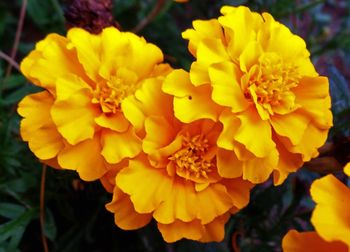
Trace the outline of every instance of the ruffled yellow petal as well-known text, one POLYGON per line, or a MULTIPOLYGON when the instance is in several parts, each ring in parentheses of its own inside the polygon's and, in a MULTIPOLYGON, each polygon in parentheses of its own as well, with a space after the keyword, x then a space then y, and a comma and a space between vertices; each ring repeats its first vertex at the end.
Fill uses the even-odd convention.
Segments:
POLYGON ((210 97, 211 93, 211 89, 210 85, 203 85, 198 87, 194 87, 191 83, 187 72, 183 70, 176 70, 169 74, 166 78, 163 84, 162 88, 164 92, 170 94, 174 95, 174 112, 176 117, 183 122, 188 123, 200 119, 206 118, 211 120, 216 121, 219 115, 221 108, 217 104, 213 103, 210 97))
MULTIPOLYGON (((241 6, 233 9, 226 15, 218 18, 219 22, 223 27, 228 38, 228 53, 232 59, 237 59, 243 51, 247 44, 256 38, 257 34, 255 30, 263 21, 260 15, 254 15, 247 7, 241 6)), ((221 9, 225 11, 225 6, 221 9)))
POLYGON ((94 120, 100 112, 91 102, 91 98, 89 96, 90 93, 88 89, 83 89, 69 96, 69 99, 61 100, 56 101, 52 107, 51 111, 51 115, 56 125, 58 130, 62 136, 66 139, 68 143, 72 144, 76 144, 87 139, 92 139, 95 131, 96 125, 94 120))
POLYGON ((105 158, 107 162, 114 164, 119 162, 125 158, 132 158, 136 156, 141 152, 142 148, 142 144, 141 140, 135 133, 133 128, 129 127, 127 131, 122 133, 106 129, 103 130, 101 134, 101 142, 103 147, 101 153, 101 155, 105 158))
MULTIPOLYGON (((217 38, 205 38, 203 39, 202 39, 198 46, 197 51, 197 62, 203 66, 208 67, 212 64, 227 61, 229 60, 229 56, 226 51, 224 44, 221 39, 217 38)), ((200 83, 195 83, 198 84, 200 83)))
POLYGON ((234 139, 238 142, 242 143, 248 150, 258 157, 265 157, 269 155, 275 148, 275 144, 272 140, 271 128, 268 122, 262 121, 255 111, 251 109, 237 116, 241 122, 240 126, 235 134, 234 139))
MULTIPOLYGON (((295 146, 291 146, 290 143, 289 143, 284 140, 283 142, 285 146, 290 152, 294 153, 298 153, 302 154, 303 160, 304 162, 308 161, 312 158, 316 157, 319 154, 318 149, 320 147, 324 144, 327 138, 328 134, 328 130, 329 129, 325 130, 320 129, 312 124, 309 124, 309 125, 304 132, 303 136, 299 144, 295 146), (310 139, 314 139, 311 142, 310 139)), ((279 137, 279 139, 283 139, 281 138, 279 137)))
MULTIPOLYGON (((304 54, 308 52, 306 50, 306 45, 303 39, 298 36, 293 34, 287 27, 275 21, 273 17, 268 13, 263 13, 262 15, 265 20, 264 20, 269 29, 265 32, 264 36, 269 36, 270 38, 268 42, 266 50, 269 51, 276 51, 281 53, 287 60, 291 60, 297 57, 310 56, 304 54), (288 39, 288 41, 284 40, 288 39)), ((266 37, 262 39, 267 39, 266 37)))
POLYGON ((229 111, 231 110, 224 110, 221 114, 219 118, 219 120, 223 125, 223 129, 217 141, 218 146, 227 150, 234 150, 235 146, 234 135, 240 126, 240 120, 229 111))
POLYGON ((154 68, 157 64, 163 62, 163 55, 160 49, 155 45, 150 43, 146 43, 145 39, 134 34, 126 31, 123 35, 129 40, 130 45, 127 51, 125 51, 126 66, 137 73, 140 79, 146 78, 151 75, 154 68))
POLYGON ((173 104, 172 97, 169 95, 164 93, 161 89, 162 83, 162 79, 149 79, 143 82, 140 88, 136 91, 134 96, 130 96, 125 99, 122 103, 122 110, 125 116, 138 131, 144 128, 144 121, 146 117, 151 115, 158 116, 167 116, 173 114, 172 102, 173 104))
POLYGON ((290 140, 293 145, 295 145, 299 144, 304 134, 305 130, 308 126, 310 119, 306 117, 302 114, 297 111, 286 115, 275 115, 271 117, 270 122, 275 132, 279 135, 286 137, 290 140))
POLYGON ((63 148, 64 144, 63 140, 52 120, 50 114, 50 109, 54 101, 53 97, 48 91, 43 91, 38 93, 26 96, 18 105, 18 113, 25 118, 21 122, 20 132, 24 141, 28 141, 29 147, 34 154, 40 159, 44 160, 54 158, 61 149, 63 148))
POLYGON ((85 71, 87 76, 89 76, 92 80, 96 81, 100 78, 98 74, 99 68, 101 64, 101 59, 99 54, 101 50, 101 38, 97 35, 91 34, 87 31, 83 29, 77 28, 73 28, 68 31, 67 36, 69 42, 67 44, 67 48, 76 53, 78 59, 85 71))
POLYGON ((233 112, 240 112, 246 109, 250 105, 245 98, 243 93, 240 87, 239 80, 238 70, 234 64, 230 62, 222 62, 215 64, 211 65, 208 70, 212 85, 213 89, 212 94, 212 99, 218 104, 224 106, 230 107, 233 112))
POLYGON ((249 43, 248 43, 246 47, 243 51, 239 57, 239 63, 241 71, 245 72, 246 74, 258 61, 260 56, 263 52, 261 46, 258 42, 254 41, 253 41, 249 43))
POLYGON ((170 194, 172 190, 173 183, 172 178, 168 177, 166 171, 160 169, 156 169, 152 168, 146 160, 139 159, 137 160, 130 160, 128 167, 119 172, 116 179, 116 183, 119 188, 130 196, 131 201, 132 201, 136 211, 139 213, 150 213, 156 209, 170 194))
POLYGON ((51 34, 37 44, 35 50, 30 53, 21 63, 21 72, 36 85, 46 88, 53 94, 55 94, 55 84, 57 79, 67 74, 72 74, 85 77, 83 69, 76 57, 74 52, 67 49, 68 40, 66 38, 56 34, 51 34))
POLYGON ((150 222, 152 218, 152 214, 140 214, 136 212, 131 201, 129 196, 121 191, 118 187, 115 187, 113 194, 113 198, 111 202, 106 205, 106 209, 111 212, 114 213, 114 217, 115 223, 119 228, 126 230, 132 230, 140 228, 146 225, 150 222))
POLYGON ((322 76, 317 77, 313 78, 304 77, 300 82, 299 86, 293 89, 293 91, 296 95, 296 102, 302 106, 301 110, 319 127, 323 129, 327 129, 333 125, 332 120, 332 115, 330 111, 331 102, 329 95, 329 83, 327 78, 322 76))
MULTIPOLYGON (((145 127, 146 135, 142 142, 143 150, 146 154, 151 154, 170 144, 175 138, 179 129, 174 128, 164 117, 158 117, 152 116, 147 118, 145 122, 145 127)), ((173 153, 169 153, 169 155, 171 154, 173 153)))
POLYGON ((328 175, 313 182, 310 190, 312 198, 316 202, 316 206, 311 217, 311 221, 319 235, 327 241, 341 241, 350 246, 350 206, 349 201, 350 193, 350 189, 332 175, 328 175))
POLYGON ((107 128, 114 131, 121 132, 125 132, 128 128, 130 124, 122 113, 108 114, 102 113, 99 117, 95 118, 95 120, 96 124, 102 127, 107 128))
POLYGON ((332 252, 330 251, 339 252, 347 252, 348 250, 347 246, 340 242, 328 242, 324 240, 315 232, 298 232, 295 230, 290 230, 284 237, 282 243, 282 247, 284 252, 306 252, 304 251, 313 252, 332 252))
POLYGON ((220 25, 216 19, 213 19, 209 20, 197 20, 193 21, 193 25, 194 29, 188 29, 184 32, 182 33, 182 37, 189 40, 189 44, 188 46, 189 50, 193 56, 196 56, 196 53, 198 46, 202 39, 207 38, 216 37, 221 38, 224 42, 224 38, 222 29, 220 25))
POLYGON ((66 74, 66 75, 62 77, 58 77, 56 83, 56 100, 66 100, 71 98, 69 97, 84 89, 86 90, 90 90, 91 92, 91 87, 80 78, 79 76, 71 74, 66 74))
POLYGON ((107 170, 104 158, 100 155, 101 150, 101 146, 99 136, 95 135, 92 139, 85 140, 73 146, 66 146, 58 155, 58 162, 62 168, 74 170, 78 172, 80 177, 84 180, 88 181, 92 181, 100 178, 107 170))

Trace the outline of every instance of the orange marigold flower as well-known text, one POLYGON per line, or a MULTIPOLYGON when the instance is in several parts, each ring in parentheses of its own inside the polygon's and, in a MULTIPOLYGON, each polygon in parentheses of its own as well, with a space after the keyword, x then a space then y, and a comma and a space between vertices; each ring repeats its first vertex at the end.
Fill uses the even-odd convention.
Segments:
POLYGON ((35 49, 21 62, 21 72, 36 85, 46 90, 27 96, 19 103, 18 113, 24 117, 21 123, 21 133, 23 140, 27 141, 31 150, 40 160, 54 166, 77 171, 83 180, 96 180, 111 170, 118 170, 123 159, 135 157, 141 150, 141 140, 137 133, 143 130, 141 125, 132 126, 127 119, 135 112, 127 110, 134 101, 140 98, 151 99, 139 91, 146 82, 161 82, 164 74, 170 70, 168 66, 160 64, 163 60, 163 54, 158 47, 131 33, 119 31, 113 27, 104 29, 99 35, 94 35, 80 28, 74 28, 68 31, 67 37, 51 34, 37 44, 35 49))
MULTIPOLYGON (((312 198, 316 202, 316 206, 311 217, 311 221, 317 232, 305 232, 299 233, 294 230, 289 231, 284 238, 282 245, 284 252, 300 252, 305 251, 305 248, 311 251, 323 252, 330 251, 345 252, 350 251, 350 205, 348 201, 350 197, 350 188, 349 188, 332 175, 328 175, 313 182, 310 190, 312 198)), ((343 171, 350 177, 350 163, 349 162, 343 171)))
POLYGON ((243 178, 255 183, 264 182, 273 172, 275 184, 281 184, 290 172, 296 171, 303 163, 318 155, 317 149, 325 143, 329 129, 332 125, 328 78, 318 75, 309 57, 309 53, 302 38, 291 33, 287 27, 277 22, 267 13, 259 14, 251 11, 246 7, 234 7, 224 6, 221 10, 223 16, 208 21, 198 20, 193 22, 194 29, 189 29, 183 33, 183 37, 189 40, 189 50, 196 58, 187 77, 183 72, 173 73, 173 83, 167 87, 166 92, 175 95, 174 108, 176 116, 185 123, 202 118, 218 120, 224 124, 223 130, 218 139, 218 144, 221 148, 231 151, 237 156, 236 162, 225 173, 219 171, 221 176, 230 178, 243 175, 243 178), (177 80, 183 80, 181 86, 177 80))
MULTIPOLYGON (((217 146, 217 139, 222 129, 222 124, 208 119, 202 119, 189 123, 182 123, 173 116, 173 97, 162 93, 160 85, 157 89, 153 84, 153 87, 154 107, 167 109, 169 113, 155 114, 146 114, 145 124, 145 136, 142 144, 143 154, 129 161, 128 166, 120 170, 116 176, 114 193, 112 202, 106 205, 107 209, 115 214, 115 222, 120 228, 128 230, 139 228, 145 225, 153 218, 157 221, 159 230, 167 242, 173 242, 185 238, 206 242, 211 241, 221 241, 224 237, 224 225, 231 214, 242 208, 249 202, 249 194, 252 184, 239 177, 230 179, 221 177, 218 173, 219 169, 224 170, 231 166, 234 161, 230 152, 217 146)), ((178 80, 180 90, 182 81, 178 80)), ((164 82, 164 88, 168 85, 164 82)), ((143 107, 142 102, 138 106, 143 107)))

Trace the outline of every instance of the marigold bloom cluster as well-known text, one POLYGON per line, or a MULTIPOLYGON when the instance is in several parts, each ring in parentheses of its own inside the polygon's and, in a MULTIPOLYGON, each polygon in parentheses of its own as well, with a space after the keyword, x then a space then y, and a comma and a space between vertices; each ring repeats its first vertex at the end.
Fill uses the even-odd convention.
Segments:
POLYGON ((246 7, 236 7, 224 6, 221 10, 224 16, 206 21, 198 20, 193 22, 194 28, 184 32, 183 37, 189 40, 189 50, 196 59, 189 72, 179 71, 171 74, 173 79, 182 79, 181 89, 175 84, 165 91, 175 96, 174 105, 175 115, 185 123, 201 118, 206 118, 223 123, 223 130, 218 139, 218 146, 230 152, 233 160, 228 169, 218 171, 222 177, 231 178, 242 176, 253 183, 262 183, 273 173, 275 184, 281 184, 290 172, 295 172, 303 163, 318 155, 317 149, 325 143, 329 129, 332 125, 331 103, 329 93, 328 78, 318 75, 309 57, 309 53, 302 38, 291 33, 287 27, 275 21, 269 13, 259 14, 251 11, 246 7))
POLYGON ((121 162, 126 158, 136 157, 141 150, 141 139, 136 134, 140 129, 131 125, 127 118, 131 113, 126 112, 129 105, 137 100, 137 91, 147 82, 160 82, 163 74, 171 69, 166 65, 162 65, 163 57, 160 49, 131 33, 123 33, 114 28, 107 28, 99 35, 93 35, 80 28, 73 28, 68 32, 67 37, 51 34, 37 44, 35 49, 21 63, 21 72, 36 85, 42 87, 44 91, 25 97, 18 105, 18 113, 25 118, 21 122, 21 135, 24 141, 28 142, 31 150, 39 159, 53 167, 76 170, 83 180, 95 180, 101 178, 106 172, 118 168, 121 162), (134 101, 130 100, 135 97, 134 101))
MULTIPOLYGON (((316 206, 311 217, 311 221, 316 231, 314 232, 302 232, 300 233, 295 230, 289 231, 284 238, 282 246, 284 252, 304 252, 307 247, 308 251, 327 252, 331 251, 342 252, 346 252, 350 251, 350 205, 349 201, 350 195, 350 188, 345 185, 332 175, 328 175, 313 182, 310 190, 312 198, 316 202, 316 206)), ((344 172, 350 177, 350 162, 344 169, 344 172)))
POLYGON ((224 239, 224 226, 231 214, 237 212, 248 204, 250 191, 254 184, 264 182, 273 172, 275 184, 281 184, 289 173, 297 170, 302 164, 318 154, 317 150, 324 142, 332 122, 327 78, 319 76, 312 65, 304 41, 265 13, 261 16, 245 7, 225 7, 221 9, 224 16, 206 21, 194 21, 194 28, 183 33, 184 38, 189 39, 189 50, 196 59, 189 72, 180 69, 173 70, 163 62, 163 55, 158 47, 131 33, 119 31, 115 28, 107 28, 97 35, 93 35, 81 29, 75 28, 69 30, 66 38, 53 33, 37 44, 36 48, 22 61, 21 68, 24 75, 44 91, 26 97, 19 103, 18 113, 24 117, 21 123, 21 135, 35 155, 43 162, 58 168, 76 170, 81 178, 88 181, 99 179, 107 191, 113 192, 113 199, 105 207, 115 215, 115 222, 120 228, 128 230, 140 228, 155 219, 164 239, 169 243, 185 238, 206 242, 224 239))

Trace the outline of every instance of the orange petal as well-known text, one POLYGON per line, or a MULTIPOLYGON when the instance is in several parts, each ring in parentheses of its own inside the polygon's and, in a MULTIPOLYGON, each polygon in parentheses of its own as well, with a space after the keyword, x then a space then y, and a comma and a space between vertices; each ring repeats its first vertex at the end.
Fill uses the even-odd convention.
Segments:
POLYGON ((290 230, 284 237, 282 243, 283 252, 306 252, 304 251, 313 252, 332 252, 330 251, 339 252, 347 252, 348 250, 346 245, 340 242, 328 242, 324 240, 315 232, 298 232, 295 230, 290 230))
POLYGON ((274 172, 274 185, 278 185, 282 184, 289 174, 289 173, 297 171, 303 164, 302 155, 300 154, 295 154, 290 152, 285 148, 283 144, 279 143, 277 139, 276 141, 277 145, 277 149, 279 153, 279 161, 276 169, 274 172))
POLYGON ((106 164, 106 166, 108 169, 108 171, 100 178, 100 182, 107 192, 112 193, 115 187, 115 183, 116 177, 119 171, 124 168, 128 166, 129 159, 125 159, 123 160, 117 164, 106 164))
POLYGON ((103 130, 101 138, 102 142, 102 146, 103 146, 101 154, 105 158, 107 162, 114 164, 119 162, 125 158, 132 158, 138 155, 141 151, 142 147, 142 143, 139 137, 135 133, 133 127, 129 127, 129 129, 125 132, 121 133, 106 129, 103 130))
POLYGON ((238 160, 238 159, 234 151, 230 151, 223 149, 218 148, 217 159, 217 166, 218 172, 222 178, 234 178, 242 176, 243 170, 243 165, 242 161, 238 160))
POLYGON ((311 221, 320 236, 327 241, 341 241, 350 246, 350 206, 349 202, 350 194, 350 189, 332 175, 328 175, 313 182, 310 190, 312 198, 316 202, 316 206, 311 217, 311 221))
POLYGON ((224 239, 225 233, 225 225, 228 220, 230 216, 230 214, 225 214, 216 218, 211 222, 205 225, 204 226, 204 231, 203 235, 200 240, 202 242, 220 242, 224 239))
POLYGON ((136 229, 141 228, 146 225, 150 222, 152 218, 152 214, 140 214, 136 212, 131 201, 129 196, 121 191, 118 187, 115 187, 113 194, 113 198, 111 202, 106 205, 106 209, 111 212, 114 213, 114 217, 115 223, 119 228, 126 230, 132 230, 136 229))
POLYGON ((230 196, 233 203, 234 208, 238 209, 242 209, 243 208, 249 203, 250 195, 250 191, 253 187, 254 185, 248 181, 244 180, 241 178, 236 178, 234 179, 224 179, 224 180, 220 182, 225 186, 227 191, 230 196))
POLYGON ((177 220, 169 224, 165 224, 157 223, 158 228, 162 235, 164 240, 169 243, 171 243, 179 240, 184 238, 194 240, 198 240, 203 236, 204 228, 202 224, 201 224, 199 220, 195 220, 190 222, 183 222, 179 220, 177 220))
POLYGON ((243 179, 245 179, 252 182, 253 183, 260 183, 264 182, 268 179, 272 172, 277 166, 278 162, 278 158, 279 154, 278 154, 277 150, 273 149, 266 157, 260 158, 257 157, 244 161, 243 166, 243 179))
POLYGON ((67 146, 59 153, 58 158, 58 162, 62 168, 76 170, 81 178, 86 181, 92 181, 100 178, 107 170, 104 159, 100 153, 101 149, 100 139, 98 135, 95 135, 93 139, 89 139, 81 142, 79 144, 72 146, 67 146))
POLYGON ((190 181, 186 181, 179 179, 174 181, 173 188, 167 195, 164 201, 155 211, 153 216, 160 223, 168 224, 178 219, 187 222, 198 218, 204 224, 211 222, 218 216, 223 214, 229 210, 232 206, 232 201, 224 186, 220 184, 212 184, 202 191, 197 192, 194 187, 193 183, 190 181))

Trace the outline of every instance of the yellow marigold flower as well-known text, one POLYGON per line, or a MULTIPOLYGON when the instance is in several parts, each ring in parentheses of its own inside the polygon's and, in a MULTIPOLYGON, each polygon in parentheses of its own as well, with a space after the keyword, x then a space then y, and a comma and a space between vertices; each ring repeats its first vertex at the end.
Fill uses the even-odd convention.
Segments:
MULTIPOLYGON (((156 97, 154 106, 169 111, 158 115, 148 113, 145 120, 145 136, 142 143, 143 153, 130 161, 127 167, 120 170, 116 176, 114 193, 112 202, 106 205, 107 209, 115 214, 115 222, 120 228, 128 230, 139 228, 145 225, 153 218, 157 221, 159 230, 167 242, 173 242, 185 238, 206 242, 211 241, 221 241, 224 237, 224 225, 229 218, 229 214, 237 211, 245 206, 249 201, 249 194, 252 184, 239 177, 230 179, 220 177, 218 171, 219 167, 231 167, 233 161, 230 152, 218 147, 216 143, 222 128, 222 124, 208 119, 202 119, 189 123, 182 123, 173 116, 173 97, 162 93, 160 85, 156 91, 155 84, 152 94, 156 97)), ((178 80, 180 90, 182 81, 178 80)), ((166 89, 167 83, 163 83, 166 89)), ((138 106, 143 107, 142 102, 138 106)))
MULTIPOLYGON (((349 202, 350 194, 350 188, 349 188, 332 175, 328 175, 313 182, 310 190, 312 198, 316 202, 316 206, 311 217, 311 221, 317 232, 305 232, 299 233, 294 230, 289 231, 284 238, 282 245, 284 252, 303 252, 307 247, 308 251, 326 252, 331 251, 342 252, 346 252, 350 251, 350 206, 349 202)), ((343 171, 350 177, 350 172, 349 170, 350 164, 349 162, 343 171)))
POLYGON ((61 168, 76 170, 83 180, 94 180, 99 178, 109 170, 117 170, 125 158, 135 157, 141 150, 141 141, 137 133, 142 131, 142 125, 132 126, 127 119, 135 112, 127 110, 136 99, 152 99, 139 91, 148 82, 161 82, 162 77, 170 68, 166 65, 161 65, 163 58, 161 50, 153 44, 149 44, 142 38, 127 32, 121 32, 112 27, 104 29, 99 35, 93 35, 80 28, 74 28, 68 31, 67 37, 51 34, 37 44, 35 49, 21 62, 21 72, 36 85, 46 90, 27 96, 19 103, 18 113, 24 117, 21 123, 21 133, 23 140, 27 141, 32 152, 42 161, 61 168))
POLYGON ((259 14, 251 11, 246 7, 232 7, 226 6, 221 9, 223 16, 208 21, 198 20, 193 22, 194 29, 189 29, 183 33, 183 37, 189 40, 189 50, 197 59, 192 65, 188 76, 181 72, 177 72, 173 82, 165 91, 175 96, 174 105, 175 114, 183 123, 203 118, 218 120, 223 123, 224 128, 218 139, 218 145, 222 148, 232 151, 232 155, 236 155, 237 159, 230 169, 219 172, 221 176, 230 178, 243 175, 243 178, 255 183, 264 182, 273 172, 275 184, 281 184, 290 172, 296 171, 303 163, 318 155, 317 149, 325 143, 329 129, 332 125, 332 118, 328 79, 317 74, 310 60, 308 51, 302 38, 291 33, 287 27, 277 22, 267 13, 259 14), (180 90, 177 79, 184 79, 180 90))

